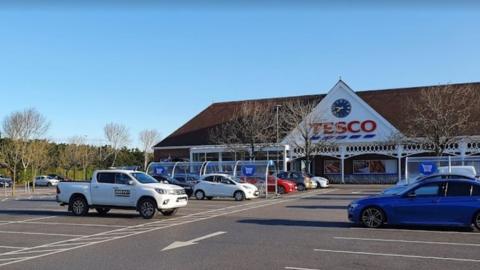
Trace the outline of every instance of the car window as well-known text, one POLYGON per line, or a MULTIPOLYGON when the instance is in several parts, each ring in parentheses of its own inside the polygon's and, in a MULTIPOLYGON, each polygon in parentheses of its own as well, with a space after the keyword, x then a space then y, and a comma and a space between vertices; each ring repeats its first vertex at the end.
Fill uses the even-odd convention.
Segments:
POLYGON ((284 172, 280 173, 278 175, 279 178, 287 178, 288 177, 286 173, 284 172))
POLYGON ((115 174, 113 173, 98 173, 97 176, 97 182, 102 183, 110 184, 114 184, 115 182, 115 174))
POLYGON ((419 187, 415 189, 410 193, 412 193, 417 197, 439 196, 440 196, 441 192, 441 183, 430 183, 432 184, 427 184, 419 187))
POLYGON ((458 182, 449 182, 447 188, 447 196, 453 197, 456 196, 470 196, 471 190, 472 185, 468 183, 458 182))
POLYGON ((176 180, 180 182, 185 182, 186 177, 175 177, 176 180))
POLYGON ((231 185, 234 183, 228 179, 224 177, 219 177, 219 179, 220 183, 224 184, 231 185))
POLYGON ((202 180, 209 182, 216 182, 214 180, 214 176, 209 176, 207 177, 206 177, 202 180))
POLYGON ((472 194, 472 196, 480 196, 480 185, 473 185, 472 194))
POLYGON ((297 179, 301 177, 300 176, 298 173, 292 173, 291 176, 291 178, 297 179))
POLYGON ((128 183, 131 179, 128 175, 121 173, 116 173, 115 176, 115 183, 117 184, 128 185, 128 183))

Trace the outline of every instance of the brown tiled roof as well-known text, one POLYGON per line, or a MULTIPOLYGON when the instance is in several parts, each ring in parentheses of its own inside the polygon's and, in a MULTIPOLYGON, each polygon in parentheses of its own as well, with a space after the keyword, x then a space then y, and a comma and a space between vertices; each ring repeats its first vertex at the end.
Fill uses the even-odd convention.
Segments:
MULTIPOLYGON (((268 104, 282 104, 292 100, 319 101, 326 95, 321 95, 310 95, 286 97, 239 101, 214 103, 201 112, 162 141, 156 145, 156 147, 177 146, 209 145, 209 131, 213 128, 232 118, 236 109, 244 103, 253 101, 268 104)), ((417 87, 378 90, 360 91, 355 93, 372 107, 376 111, 400 131, 405 130, 408 120, 409 114, 404 112, 408 101, 415 101, 414 97, 419 94, 422 89, 432 89, 439 86, 423 86, 417 87)), ((471 105, 477 107, 474 112, 472 124, 466 135, 480 135, 480 100, 474 100, 471 105)), ((451 86, 460 87, 467 85, 472 86, 475 90, 480 92, 480 81, 473 83, 455 84, 451 86)))

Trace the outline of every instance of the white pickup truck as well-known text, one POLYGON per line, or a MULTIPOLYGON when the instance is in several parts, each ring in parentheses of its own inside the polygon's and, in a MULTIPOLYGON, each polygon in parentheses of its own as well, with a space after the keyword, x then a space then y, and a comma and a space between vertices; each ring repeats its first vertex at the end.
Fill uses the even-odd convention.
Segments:
POLYGON ((184 189, 175 185, 160 183, 150 176, 142 172, 126 170, 99 170, 94 172, 91 182, 60 182, 57 188, 57 201, 62 205, 68 205, 68 209, 76 216, 86 215, 90 208, 95 208, 99 214, 104 215, 112 208, 127 209, 137 210, 143 218, 149 219, 154 216, 157 209, 164 215, 169 216, 175 214, 178 208, 186 207, 188 199, 184 189))

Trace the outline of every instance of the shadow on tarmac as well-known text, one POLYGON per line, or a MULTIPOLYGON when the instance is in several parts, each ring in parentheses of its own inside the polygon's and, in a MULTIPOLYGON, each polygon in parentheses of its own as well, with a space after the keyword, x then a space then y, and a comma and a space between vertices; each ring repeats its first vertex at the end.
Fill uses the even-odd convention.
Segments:
POLYGON ((352 226, 353 224, 346 222, 342 222, 320 221, 296 220, 278 219, 245 219, 237 221, 240 223, 249 224, 265 225, 270 226, 283 226, 306 227, 318 227, 339 228, 347 228, 352 226))
POLYGON ((290 208, 307 209, 334 209, 339 210, 337 209, 343 210, 348 208, 348 206, 330 205, 288 205, 290 206, 286 206, 286 208, 290 208))

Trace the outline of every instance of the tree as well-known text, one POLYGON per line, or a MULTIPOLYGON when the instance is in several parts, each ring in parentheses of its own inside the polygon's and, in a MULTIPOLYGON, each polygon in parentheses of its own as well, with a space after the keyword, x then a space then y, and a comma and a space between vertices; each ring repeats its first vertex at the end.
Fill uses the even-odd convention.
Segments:
POLYGON ((74 136, 68 139, 68 144, 61 150, 60 155, 60 162, 61 166, 65 169, 65 176, 68 177, 69 171, 73 169, 73 179, 76 179, 76 173, 77 169, 82 163, 83 154, 81 150, 81 146, 85 144, 85 138, 80 136, 74 136))
POLYGON ((282 133, 286 135, 284 141, 297 149, 301 149, 298 152, 303 159, 307 172, 310 172, 311 163, 314 158, 316 150, 320 147, 334 145, 330 140, 319 139, 314 139, 314 135, 322 131, 321 123, 324 121, 322 112, 313 112, 318 104, 319 100, 297 100, 299 99, 287 102, 282 106, 280 119, 282 120, 280 126, 282 129, 282 133))
POLYGON ((115 123, 110 123, 104 126, 104 131, 105 137, 109 143, 112 148, 114 157, 111 166, 114 167, 118 154, 122 148, 127 146, 130 142, 130 137, 129 133, 128 128, 123 125, 115 123))
POLYGON ((430 144, 433 148, 433 152, 438 156, 442 155, 449 144, 458 143, 464 136, 468 134, 472 119, 473 110, 478 108, 480 93, 468 85, 443 85, 427 89, 422 89, 419 95, 414 98, 407 99, 407 112, 415 117, 407 117, 411 120, 407 124, 407 128, 405 134, 411 142, 411 140, 417 143, 430 144))
POLYGON ((212 143, 225 145, 234 151, 245 151, 245 145, 248 145, 249 151, 249 157, 251 160, 255 159, 256 153, 264 146, 274 144, 276 135, 275 122, 275 107, 273 103, 262 103, 253 101, 251 102, 244 102, 235 109, 231 117, 215 128, 209 133, 209 138, 212 143))
POLYGON ((6 140, 2 145, 0 149, 0 156, 3 160, 11 174, 12 178, 12 195, 14 195, 18 172, 18 169, 21 162, 26 159, 28 147, 28 143, 32 140, 37 139, 44 135, 47 131, 49 127, 49 124, 46 120, 37 110, 31 108, 21 111, 13 112, 4 119, 2 127, 5 135, 9 140, 6 140))
POLYGON ((147 168, 148 163, 149 159, 149 155, 152 151, 152 147, 160 140, 160 135, 158 131, 154 130, 144 130, 139 133, 139 137, 144 155, 144 170, 148 169, 147 168))
MULTIPOLYGON (((52 158, 49 154, 50 147, 50 143, 46 140, 35 140, 30 142, 29 147, 31 149, 31 153, 34 153, 31 158, 31 162, 32 174, 34 178, 40 170, 40 172, 49 167, 51 162, 52 158)), ((35 182, 32 183, 33 191, 35 191, 35 182)))

